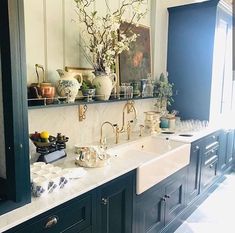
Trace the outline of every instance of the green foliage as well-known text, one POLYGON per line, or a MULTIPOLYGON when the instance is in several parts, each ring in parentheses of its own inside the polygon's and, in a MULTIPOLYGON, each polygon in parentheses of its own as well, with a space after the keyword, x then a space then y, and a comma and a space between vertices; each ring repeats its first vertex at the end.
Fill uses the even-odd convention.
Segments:
POLYGON ((83 80, 81 88, 81 90, 93 89, 96 87, 93 85, 92 84, 90 81, 87 81, 83 80))
POLYGON ((155 85, 155 95, 160 101, 165 100, 166 100, 168 105, 171 105, 172 102, 174 102, 173 97, 172 99, 173 93, 173 88, 174 84, 173 83, 169 83, 167 78, 165 77, 163 73, 161 73, 159 80, 156 81, 154 85, 155 85))

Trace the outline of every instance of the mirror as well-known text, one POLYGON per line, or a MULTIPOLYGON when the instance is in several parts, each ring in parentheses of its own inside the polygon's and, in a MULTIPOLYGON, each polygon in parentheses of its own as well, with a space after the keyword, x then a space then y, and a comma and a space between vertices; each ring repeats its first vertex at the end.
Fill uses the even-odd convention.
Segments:
MULTIPOLYGON (((25 26, 26 51, 27 67, 27 84, 37 83, 38 80, 35 69, 35 64, 40 64, 44 67, 45 73, 45 82, 55 85, 59 78, 58 74, 55 70, 59 69, 63 69, 67 66, 70 67, 91 68, 84 55, 80 46, 81 42, 81 33, 79 29, 78 16, 76 12, 76 7, 74 0, 60 0, 40 1, 24 0, 25 26)), ((107 11, 106 2, 107 2, 112 11, 117 9, 122 1, 102 0, 95 0, 93 3, 92 8, 105 15, 107 11)), ((150 17, 151 13, 150 8, 151 1, 148 1, 148 8, 149 10, 145 18, 141 19, 140 24, 143 25, 150 26, 150 17)), ((127 19, 131 17, 131 13, 126 15, 127 19)))

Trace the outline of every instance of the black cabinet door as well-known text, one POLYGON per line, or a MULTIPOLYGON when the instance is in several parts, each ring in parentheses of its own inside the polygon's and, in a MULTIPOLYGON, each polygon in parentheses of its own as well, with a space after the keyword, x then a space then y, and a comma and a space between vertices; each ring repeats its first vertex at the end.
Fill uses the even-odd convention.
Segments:
POLYGON ((201 142, 197 142, 192 144, 191 149, 190 159, 190 163, 188 167, 187 178, 187 202, 189 203, 199 194, 200 190, 200 181, 201 155, 202 145, 201 147, 201 142))
POLYGON ((186 205, 185 198, 186 175, 186 170, 184 169, 183 168, 182 172, 178 173, 173 176, 171 181, 165 186, 165 194, 164 198, 166 199, 165 216, 165 223, 166 225, 171 221, 184 209, 186 205))
POLYGON ((138 233, 147 233, 145 232, 152 233, 159 232, 163 229, 164 225, 165 205, 164 191, 164 187, 161 185, 156 185, 156 186, 140 195, 136 197, 136 203, 134 216, 134 222, 133 226, 134 230, 133 232, 138 233))
POLYGON ((132 219, 133 197, 133 173, 129 173, 131 174, 126 175, 111 182, 98 189, 98 195, 97 218, 97 228, 95 232, 106 233, 130 233, 132 230, 132 219))

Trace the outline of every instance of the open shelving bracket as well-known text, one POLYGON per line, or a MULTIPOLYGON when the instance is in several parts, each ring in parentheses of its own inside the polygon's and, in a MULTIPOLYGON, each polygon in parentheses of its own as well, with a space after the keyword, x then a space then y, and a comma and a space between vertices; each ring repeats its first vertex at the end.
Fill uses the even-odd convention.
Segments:
POLYGON ((88 106, 85 104, 81 104, 83 105, 79 105, 78 108, 79 120, 80 122, 86 119, 86 113, 88 109, 88 106))

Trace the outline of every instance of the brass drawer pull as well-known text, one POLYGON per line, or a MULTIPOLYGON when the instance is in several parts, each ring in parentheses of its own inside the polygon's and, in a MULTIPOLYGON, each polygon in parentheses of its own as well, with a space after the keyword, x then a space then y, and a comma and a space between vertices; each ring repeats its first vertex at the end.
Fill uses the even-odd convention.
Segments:
POLYGON ((47 229, 52 227, 56 225, 58 223, 58 219, 60 219, 56 216, 51 216, 53 217, 49 217, 47 223, 45 225, 46 230, 47 229))

